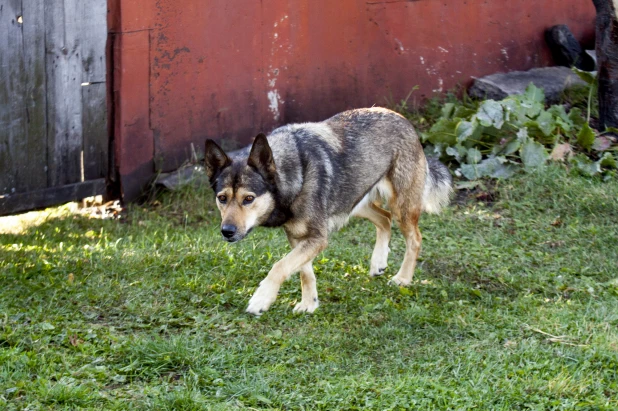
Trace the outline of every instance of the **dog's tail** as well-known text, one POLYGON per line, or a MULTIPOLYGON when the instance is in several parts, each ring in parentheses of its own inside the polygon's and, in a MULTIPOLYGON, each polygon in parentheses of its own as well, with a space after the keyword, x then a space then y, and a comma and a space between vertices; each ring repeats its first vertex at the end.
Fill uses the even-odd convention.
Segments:
POLYGON ((437 159, 433 158, 427 157, 427 166, 426 179, 423 197, 423 211, 436 214, 449 204, 453 190, 452 185, 452 178, 448 168, 437 159))

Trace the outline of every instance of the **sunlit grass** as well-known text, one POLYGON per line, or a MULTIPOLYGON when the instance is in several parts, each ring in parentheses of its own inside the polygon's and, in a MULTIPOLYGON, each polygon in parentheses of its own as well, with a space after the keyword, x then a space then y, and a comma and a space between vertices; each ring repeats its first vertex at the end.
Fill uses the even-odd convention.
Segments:
POLYGON ((220 241, 217 216, 207 187, 165 194, 147 206, 133 206, 122 220, 90 219, 63 208, 48 211, 48 216, 0 235, 0 409, 356 409, 618 409, 618 183, 569 176, 565 170, 553 166, 538 174, 521 176, 459 198, 442 216, 423 216, 421 224, 424 240, 414 283, 404 290, 386 284, 401 262, 405 248, 401 235, 395 229, 386 276, 373 279, 366 273, 376 231, 367 221, 356 220, 332 237, 329 248, 315 260, 321 305, 314 315, 294 315, 291 310, 301 297, 297 275, 285 284, 275 305, 259 319, 243 313, 249 298, 270 267, 290 249, 281 230, 258 229, 240 243, 231 245, 220 241))

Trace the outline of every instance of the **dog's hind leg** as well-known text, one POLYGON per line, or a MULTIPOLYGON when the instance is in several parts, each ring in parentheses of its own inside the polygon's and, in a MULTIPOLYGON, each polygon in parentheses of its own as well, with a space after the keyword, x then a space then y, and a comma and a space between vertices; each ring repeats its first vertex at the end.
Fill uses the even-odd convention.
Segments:
POLYGON ((400 220, 400 228, 404 236, 406 243, 406 250, 403 262, 398 273, 390 279, 395 285, 406 286, 410 284, 413 278, 416 265, 417 258, 420 251, 422 236, 418 227, 418 222, 420 214, 420 208, 418 212, 411 215, 407 215, 400 220))
MULTIPOLYGON (((327 242, 326 236, 317 238, 308 238, 298 241, 290 253, 274 265, 265 279, 261 281, 260 285, 250 300, 246 311, 257 316, 266 311, 275 300, 281 285, 289 276, 295 272, 301 270, 305 272, 304 277, 307 281, 306 289, 315 292, 315 294, 307 294, 316 299, 314 309, 317 307, 317 291, 315 288, 315 276, 311 267, 311 262, 320 252, 326 248, 327 242), (311 270, 303 270, 308 264, 311 270)), ((303 298, 305 295, 305 287, 303 282, 303 298)))
POLYGON ((391 210, 406 241, 406 249, 403 261, 399 271, 391 280, 394 284, 405 286, 409 285, 413 279, 417 258, 420 251, 422 238, 418 225, 422 209, 423 195, 426 173, 426 161, 419 144, 417 140, 414 145, 404 152, 409 156, 399 158, 391 171, 390 179, 394 189, 394 193, 389 202, 391 210))
POLYGON ((373 202, 369 202, 367 205, 354 212, 354 216, 365 218, 369 220, 375 225, 377 230, 375 247, 372 254, 369 272, 371 276, 378 276, 383 274, 387 266, 387 262, 389 251, 389 244, 391 236, 391 213, 383 209, 373 202))

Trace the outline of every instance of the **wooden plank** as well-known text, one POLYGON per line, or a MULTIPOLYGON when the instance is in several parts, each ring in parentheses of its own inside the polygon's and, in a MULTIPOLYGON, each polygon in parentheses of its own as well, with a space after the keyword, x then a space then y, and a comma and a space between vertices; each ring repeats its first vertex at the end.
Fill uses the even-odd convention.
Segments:
POLYGON ((82 21, 81 51, 83 72, 82 77, 82 117, 84 164, 84 176, 86 180, 95 178, 106 177, 108 168, 108 143, 106 88, 106 55, 107 29, 107 0, 82 0, 81 5, 82 21))
POLYGON ((32 191, 47 188, 47 129, 46 96, 46 79, 45 26, 44 9, 41 5, 40 0, 22 0, 23 16, 24 76, 26 114, 25 141, 25 153, 26 161, 20 166, 27 167, 27 172, 19 175, 18 185, 24 187, 24 191, 32 191))
POLYGON ((16 213, 39 208, 42 208, 72 201, 75 201, 98 195, 104 195, 106 191, 106 186, 105 179, 99 179, 78 183, 49 188, 41 190, 24 193, 9 195, 0 195, 0 215, 4 215, 16 213))
POLYGON ((79 0, 58 0, 44 2, 46 22, 45 20, 47 60, 46 65, 48 82, 47 86, 48 152, 48 187, 79 182, 83 180, 82 171, 82 133, 81 90, 82 66, 79 47, 80 25, 79 0))
POLYGON ((80 35, 81 58, 83 70, 82 77, 82 83, 97 83, 106 81, 106 59, 105 59, 107 35, 107 0, 82 0, 78 3, 80 8, 81 36, 80 35))
POLYGON ((82 104, 83 126, 82 124, 84 147, 84 174, 85 180, 107 177, 108 165, 108 148, 107 111, 106 97, 107 91, 105 83, 93 83, 89 85, 82 87, 82 104))
POLYGON ((0 193, 16 193, 22 188, 18 184, 18 175, 23 172, 21 164, 27 160, 19 155, 23 152, 23 136, 25 132, 25 119, 23 65, 23 48, 22 27, 17 17, 22 16, 21 0, 7 0, 0 3, 0 193))

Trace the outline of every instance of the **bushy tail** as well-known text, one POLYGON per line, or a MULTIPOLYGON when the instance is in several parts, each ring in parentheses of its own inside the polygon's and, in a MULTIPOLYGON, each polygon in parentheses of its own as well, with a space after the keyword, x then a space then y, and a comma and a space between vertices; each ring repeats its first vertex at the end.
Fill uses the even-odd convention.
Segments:
POLYGON ((423 196, 423 211, 436 214, 449 204, 453 190, 452 185, 452 178, 449 171, 445 165, 441 163, 438 159, 427 157, 427 169, 425 186, 423 196))

